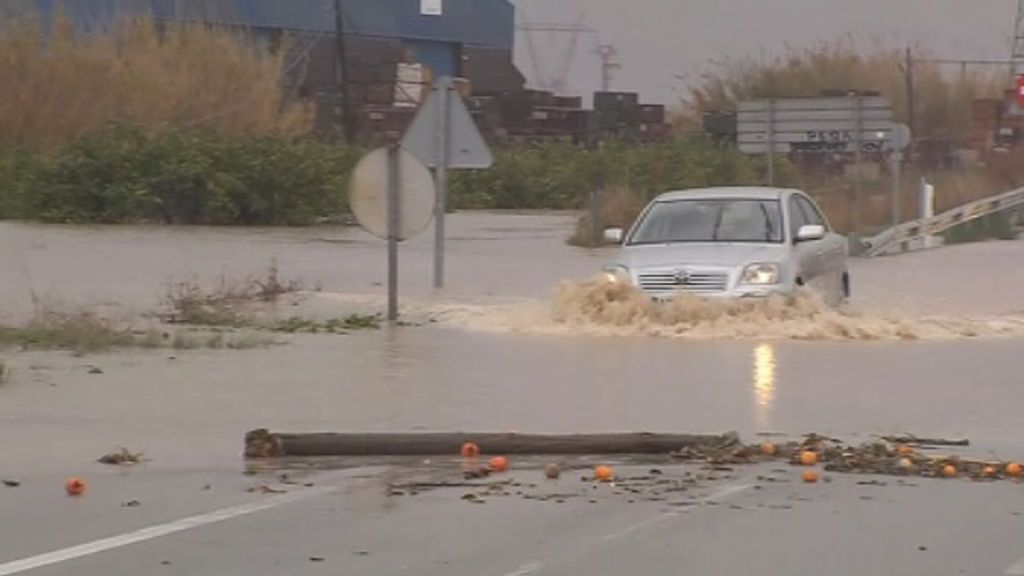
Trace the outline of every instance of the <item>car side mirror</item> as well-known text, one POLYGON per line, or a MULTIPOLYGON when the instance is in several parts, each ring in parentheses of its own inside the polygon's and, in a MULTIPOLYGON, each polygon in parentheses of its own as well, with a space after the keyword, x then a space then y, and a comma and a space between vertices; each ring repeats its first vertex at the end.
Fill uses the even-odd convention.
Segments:
POLYGON ((796 242, 803 242, 819 240, 825 237, 826 233, 825 227, 821 225, 803 225, 798 230, 796 238, 796 242))
POLYGON ((622 244, 624 237, 624 232, 622 228, 612 227, 604 230, 603 237, 604 242, 608 244, 622 244))

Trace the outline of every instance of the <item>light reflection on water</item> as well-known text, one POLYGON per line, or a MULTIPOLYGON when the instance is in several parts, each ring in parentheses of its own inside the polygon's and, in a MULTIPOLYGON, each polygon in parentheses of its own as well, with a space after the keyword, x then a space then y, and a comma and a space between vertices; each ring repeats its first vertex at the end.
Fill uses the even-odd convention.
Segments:
POLYGON ((753 388, 755 404, 755 412, 757 424, 761 429, 765 429, 769 426, 771 413, 776 394, 776 380, 777 366, 774 346, 769 343, 762 343, 753 350, 753 388))

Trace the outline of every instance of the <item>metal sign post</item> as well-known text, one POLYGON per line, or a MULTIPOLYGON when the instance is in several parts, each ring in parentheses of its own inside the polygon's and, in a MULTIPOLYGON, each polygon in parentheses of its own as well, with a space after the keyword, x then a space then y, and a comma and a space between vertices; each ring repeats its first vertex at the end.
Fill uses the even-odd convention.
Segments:
POLYGON ((898 226, 901 221, 900 207, 901 185, 901 175, 902 153, 896 150, 891 153, 892 165, 892 176, 893 180, 892 201, 892 226, 898 226))
POLYGON ((770 99, 768 106, 768 125, 767 129, 768 133, 767 155, 768 169, 768 186, 774 186, 774 159, 775 137, 775 114, 776 104, 774 99, 770 99))
POLYGON ((415 157, 397 146, 373 150, 361 159, 353 171, 349 184, 349 199, 353 212, 361 226, 368 232, 387 241, 387 317, 391 322, 398 319, 398 257, 399 243, 420 233, 429 225, 436 203, 434 183, 428 168, 415 157))
POLYGON ((388 274, 388 292, 387 315, 388 320, 394 322, 398 317, 398 255, 399 233, 401 226, 400 177, 399 150, 398 146, 393 145, 388 147, 387 160, 387 210, 388 274))
POLYGON ((856 104, 856 114, 855 165, 856 175, 855 198, 855 215, 854 232, 858 236, 863 232, 862 228, 863 222, 863 178, 862 161, 864 142, 863 136, 864 128, 864 99, 859 95, 853 94, 856 104))
POLYGON ((449 169, 483 169, 492 166, 493 157, 464 103, 456 91, 451 78, 442 77, 436 83, 402 140, 402 148, 433 169, 437 193, 435 212, 434 286, 441 289, 445 283, 445 261, 444 256, 445 218, 448 206, 449 169))
POLYGON ((447 210, 448 190, 448 170, 450 159, 449 139, 451 127, 451 110, 450 103, 453 88, 450 83, 446 83, 438 88, 436 120, 435 125, 437 162, 434 168, 435 185, 437 192, 437 198, 435 210, 435 235, 433 281, 434 287, 439 289, 444 287, 445 281, 445 219, 447 210))

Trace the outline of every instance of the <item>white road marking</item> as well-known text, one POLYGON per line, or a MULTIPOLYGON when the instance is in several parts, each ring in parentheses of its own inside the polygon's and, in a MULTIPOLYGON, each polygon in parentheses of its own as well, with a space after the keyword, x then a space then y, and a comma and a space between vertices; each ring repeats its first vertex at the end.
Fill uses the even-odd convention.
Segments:
POLYGON ((543 567, 542 562, 532 562, 522 566, 514 571, 503 576, 529 576, 535 573, 543 567))
MULTIPOLYGON (((687 514, 688 510, 659 514, 601 538, 599 542, 606 542, 622 538, 636 531, 666 520, 672 518, 687 514)), ((711 494, 698 503, 702 504, 726 501, 753 487, 753 484, 738 484, 727 486, 711 494)), ((523 565, 512 572, 507 573, 501 576, 530 576, 536 574, 544 568, 544 561, 538 560, 523 565)), ((1023 570, 1019 575, 1024 576, 1023 570)))
POLYGON ((1024 558, 1023 558, 1011 566, 1005 573, 1008 576, 1024 576, 1024 558))
POLYGON ((259 501, 222 509, 135 531, 55 551, 0 564, 0 576, 9 576, 126 546, 207 525, 232 519, 322 495, 337 490, 338 487, 326 487, 312 488, 272 497, 259 501))

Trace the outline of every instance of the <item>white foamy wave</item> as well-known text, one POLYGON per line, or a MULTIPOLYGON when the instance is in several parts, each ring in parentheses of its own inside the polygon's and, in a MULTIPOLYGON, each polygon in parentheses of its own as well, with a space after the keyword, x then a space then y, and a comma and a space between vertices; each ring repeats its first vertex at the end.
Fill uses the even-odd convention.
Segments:
POLYGON ((943 340, 969 338, 1000 338, 1024 336, 1024 316, 985 318, 960 316, 936 317, 901 317, 894 315, 876 315, 852 309, 837 309, 827 306, 814 293, 804 292, 793 298, 772 298, 760 300, 713 300, 684 295, 669 302, 656 303, 632 287, 596 280, 582 283, 565 282, 558 287, 552 302, 526 301, 484 303, 450 302, 411 307, 410 311, 440 324, 474 331, 547 335, 634 336, 704 340, 727 339, 819 340, 826 341, 919 340, 943 340))

